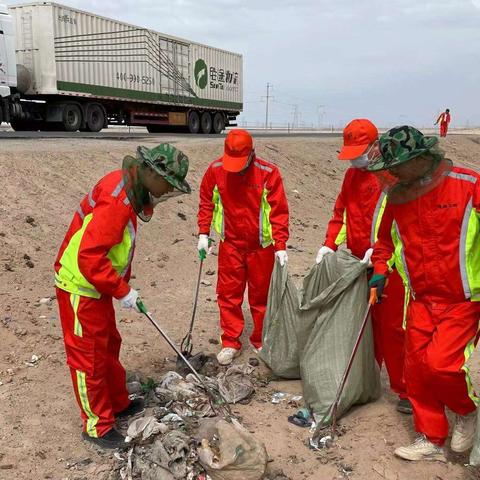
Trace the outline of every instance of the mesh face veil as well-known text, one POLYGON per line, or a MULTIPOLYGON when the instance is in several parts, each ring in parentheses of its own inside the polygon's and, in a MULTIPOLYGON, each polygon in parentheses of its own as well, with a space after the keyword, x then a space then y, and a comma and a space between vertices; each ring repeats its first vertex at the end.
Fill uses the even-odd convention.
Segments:
POLYGON ((127 195, 132 206, 139 218, 147 223, 152 217, 154 207, 159 203, 182 194, 187 194, 191 192, 190 187, 186 180, 189 164, 188 157, 182 152, 171 145, 165 143, 150 149, 140 146, 138 147, 136 157, 128 156, 124 158, 122 166, 124 182, 127 195), (144 177, 146 169, 150 169, 165 180, 169 184, 175 189, 171 192, 167 192, 158 197, 153 196, 145 186, 144 177))
POLYGON ((444 152, 438 147, 438 139, 434 137, 426 137, 419 131, 412 127, 403 126, 393 128, 381 136, 368 152, 369 158, 368 170, 372 172, 378 177, 383 189, 387 193, 390 203, 404 203, 415 199, 434 189, 444 180, 446 175, 452 169, 452 162, 445 158, 444 152))

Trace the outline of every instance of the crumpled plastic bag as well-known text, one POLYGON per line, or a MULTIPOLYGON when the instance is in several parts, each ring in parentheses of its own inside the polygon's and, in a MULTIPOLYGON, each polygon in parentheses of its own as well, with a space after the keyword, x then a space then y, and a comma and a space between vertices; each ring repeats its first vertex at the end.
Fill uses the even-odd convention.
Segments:
POLYGON ((186 478, 187 472, 187 463, 190 453, 190 449, 189 445, 190 439, 185 433, 177 430, 168 432, 162 439, 162 444, 169 458, 168 467, 170 471, 176 479, 182 479, 186 478))
POLYGON ((220 392, 227 402, 233 404, 248 398, 254 393, 255 389, 251 377, 251 373, 253 372, 254 368, 249 365, 234 365, 230 367, 224 372, 219 375, 217 379, 220 392))
POLYGON ((147 417, 143 417, 132 421, 128 427, 126 441, 128 442, 141 436, 141 440, 144 441, 151 437, 160 433, 165 433, 168 431, 168 427, 163 424, 158 422, 154 416, 149 416, 147 417))
POLYGON ((196 385, 187 381, 180 375, 173 371, 169 371, 163 378, 159 385, 155 390, 156 395, 159 397, 163 397, 166 403, 171 400, 180 401, 197 396, 200 394, 196 385))
MULTIPOLYGON (((202 386, 191 373, 184 378, 176 372, 170 370, 163 378, 159 385, 155 390, 155 395, 160 400, 160 404, 169 405, 170 410, 183 417, 205 417, 214 416, 215 413, 211 406, 209 399, 202 386)), ((216 382, 212 379, 204 377, 204 381, 208 384, 217 387, 216 382)))
POLYGON ((187 435, 179 431, 171 431, 161 438, 157 438, 149 450, 140 448, 136 452, 133 473, 140 476, 137 478, 152 480, 183 480, 187 478, 192 469, 189 461, 191 454, 189 443, 190 439, 187 435))
POLYGON ((203 439, 198 451, 199 460, 212 480, 261 480, 266 472, 268 457, 264 444, 258 440, 237 421, 233 419, 230 423, 221 419, 216 426, 218 442, 203 439))

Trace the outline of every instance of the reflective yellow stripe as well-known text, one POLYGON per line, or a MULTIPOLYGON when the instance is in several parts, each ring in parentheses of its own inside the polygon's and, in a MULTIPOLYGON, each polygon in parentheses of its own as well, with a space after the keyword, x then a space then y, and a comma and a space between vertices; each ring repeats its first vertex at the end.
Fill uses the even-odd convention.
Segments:
POLYGON ((347 212, 345 208, 343 215, 343 224, 335 240, 335 244, 338 246, 345 242, 347 234, 347 212))
POLYGON ((60 262, 61 266, 56 281, 57 286, 69 292, 95 298, 100 298, 100 294, 96 290, 94 286, 88 282, 81 272, 78 265, 78 256, 81 240, 86 229, 93 217, 92 213, 85 216, 82 226, 71 238, 68 245, 62 255, 60 262), (80 292, 81 288, 85 292, 80 292))
POLYGON ((129 221, 124 231, 122 242, 112 247, 107 255, 111 262, 113 267, 118 274, 123 277, 126 273, 130 264, 133 253, 135 238, 135 232, 132 221, 129 221))
POLYGON ((260 207, 259 218, 259 242, 261 246, 265 248, 270 245, 274 243, 273 238, 273 233, 272 226, 270 220, 271 207, 267 199, 269 191, 265 187, 263 190, 261 203, 260 207))
POLYGON ((415 297, 410 285, 410 279, 405 258, 403 244, 397 224, 393 221, 391 232, 391 237, 395 250, 391 259, 387 262, 390 269, 394 263, 397 271, 402 279, 405 289, 404 305, 403 324, 403 328, 406 329, 407 317, 407 309, 411 297, 415 297))
POLYGON ((80 298, 80 296, 76 294, 71 294, 70 296, 70 300, 74 313, 74 334, 77 336, 82 337, 83 335, 83 331, 82 326, 79 320, 77 315, 80 298))
POLYGON ((403 314, 402 327, 405 331, 406 330, 407 324, 407 316, 408 306, 410 299, 410 291, 404 283, 404 307, 403 314))
POLYGON ((77 383, 79 396, 83 410, 88 417, 87 421, 86 432, 90 437, 98 437, 96 426, 98 422, 98 417, 92 411, 90 407, 87 393, 86 378, 86 373, 76 370, 77 378, 77 383))
POLYGON ((215 186, 213 191, 212 202, 214 205, 214 210, 212 218, 212 227, 218 234, 223 241, 224 239, 224 214, 223 207, 219 191, 217 186, 215 186))
POLYGON ((475 343, 476 335, 472 339, 467 345, 464 351, 465 364, 461 368, 465 373, 465 378, 467 385, 467 389, 469 397, 478 408, 480 405, 480 398, 476 396, 474 388, 471 381, 470 374, 470 370, 467 363, 475 348, 475 343))
POLYGON ((471 199, 466 207, 462 224, 460 243, 460 252, 459 252, 461 276, 466 299, 474 301, 478 301, 480 292, 480 250, 478 247, 480 239, 480 225, 478 213, 474 207, 471 199))
MULTIPOLYGON (((72 237, 60 260, 61 267, 59 271, 55 276, 55 285, 61 289, 71 293, 92 298, 101 298, 100 294, 91 283, 89 283, 80 270, 78 263, 78 255, 83 235, 88 225, 93 218, 93 214, 91 213, 84 217, 82 226, 72 237)), ((112 264, 112 266, 118 274, 123 277, 126 273, 131 262, 133 254, 135 242, 135 230, 133 222, 130 219, 124 230, 122 241, 111 248, 107 255, 112 264)))
POLYGON ((371 229, 371 246, 375 243, 378 237, 378 233, 381 222, 385 208, 387 200, 387 195, 382 192, 377 202, 374 213, 371 229))

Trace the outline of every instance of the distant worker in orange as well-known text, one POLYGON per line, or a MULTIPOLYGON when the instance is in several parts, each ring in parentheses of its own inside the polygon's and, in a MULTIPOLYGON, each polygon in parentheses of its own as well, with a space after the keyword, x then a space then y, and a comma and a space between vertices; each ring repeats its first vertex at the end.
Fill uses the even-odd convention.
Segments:
POLYGON ((440 136, 443 137, 447 137, 448 127, 451 120, 450 111, 448 108, 445 111, 440 114, 435 123, 436 126, 440 121, 440 136))

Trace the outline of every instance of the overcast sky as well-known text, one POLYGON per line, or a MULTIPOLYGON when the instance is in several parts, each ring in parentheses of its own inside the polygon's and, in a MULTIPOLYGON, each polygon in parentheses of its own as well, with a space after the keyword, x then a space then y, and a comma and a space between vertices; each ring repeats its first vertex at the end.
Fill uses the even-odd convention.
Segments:
MULTIPOLYGON (((310 125, 319 123, 341 125, 356 117, 368 117, 382 127, 408 123, 420 126, 431 126, 440 110, 450 107, 454 125, 480 125, 480 0, 181 0, 67 0, 62 3, 169 34, 241 53, 244 57, 244 120, 251 122, 265 122, 265 103, 260 100, 266 93, 266 82, 273 84, 274 101, 270 107, 270 121, 274 123, 292 122, 294 109, 297 104, 300 121, 310 125)), ((10 4, 23 2, 5 0, 10 4)))

